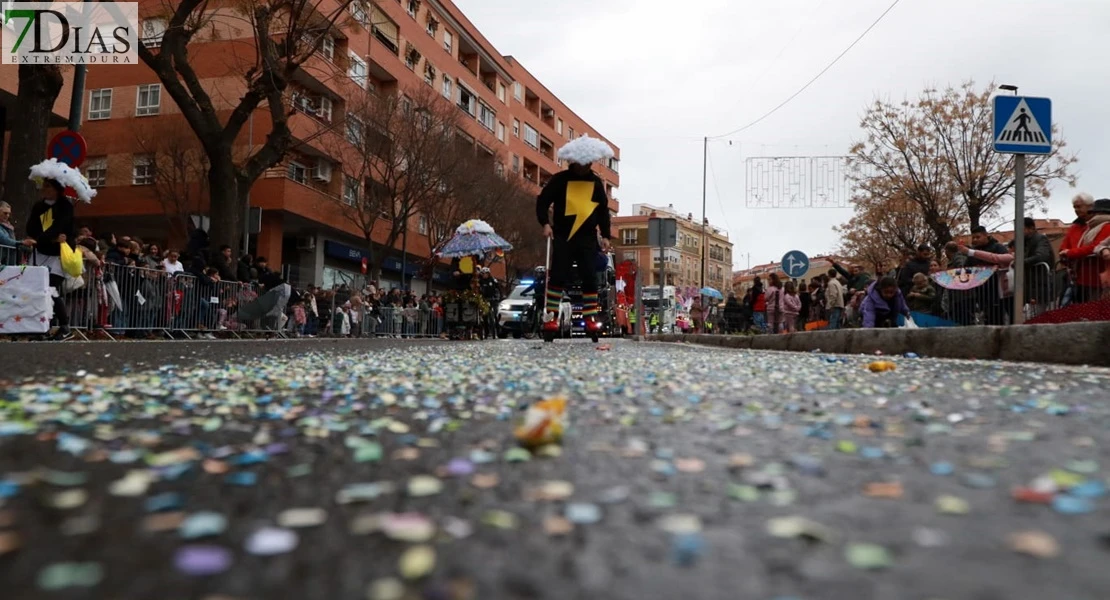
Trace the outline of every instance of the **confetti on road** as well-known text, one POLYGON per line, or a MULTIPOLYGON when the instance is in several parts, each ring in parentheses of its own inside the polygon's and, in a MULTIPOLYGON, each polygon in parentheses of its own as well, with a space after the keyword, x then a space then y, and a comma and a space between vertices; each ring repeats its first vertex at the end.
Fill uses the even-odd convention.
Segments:
MULTIPOLYGON (((1109 372, 1096 369, 894 358, 760 353, 614 343, 601 355, 591 344, 508 342, 395 348, 386 352, 306 352, 287 356, 245 356, 227 362, 88 372, 74 379, 44 377, 8 384, 0 394, 0 556, 27 561, 30 583, 44 590, 92 586, 100 597, 127 597, 137 569, 156 579, 185 575, 259 585, 263 572, 289 573, 283 592, 312 597, 315 565, 368 565, 349 573, 360 597, 379 599, 504 597, 573 596, 582 585, 607 585, 602 572, 624 572, 630 598, 698 596, 674 575, 681 568, 712 587, 712 573, 735 570, 735 556, 798 563, 773 569, 808 574, 786 597, 804 598, 825 578, 903 596, 927 594, 892 575, 904 568, 950 570, 968 562, 1002 565, 1011 551, 1041 558, 1110 551, 1106 471, 1097 460, 1107 443, 1109 372), (589 549, 589 567, 549 559, 567 579, 488 568, 491 553, 540 552, 546 543, 554 556, 572 544, 589 549), (809 563, 802 544, 819 545, 847 562, 841 574, 809 563), (522 431, 557 417, 560 435, 524 435, 522 431), (71 555, 62 550, 74 542, 112 550, 89 556, 71 555), (143 548, 140 558, 126 559, 128 548, 143 548), (550 401, 566 398, 561 417, 550 401)), ((1047 594, 1100 587, 1102 572, 1075 572, 1047 594)), ((1030 592, 996 569, 989 578, 1007 598, 1030 592)), ((944 576, 925 575, 933 597, 961 597, 944 576)))

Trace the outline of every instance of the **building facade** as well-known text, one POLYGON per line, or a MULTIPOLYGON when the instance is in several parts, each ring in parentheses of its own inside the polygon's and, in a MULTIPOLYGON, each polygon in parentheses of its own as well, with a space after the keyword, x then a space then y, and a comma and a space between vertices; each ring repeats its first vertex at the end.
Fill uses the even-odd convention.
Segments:
MULTIPOLYGON (((789 279, 782 268, 781 261, 754 266, 748 269, 740 270, 733 273, 730 288, 739 298, 751 287, 755 278, 759 276, 765 287, 771 273, 775 273, 784 281, 789 279)), ((807 283, 813 279, 822 275, 826 275, 832 267, 833 262, 843 265, 848 265, 852 262, 834 256, 816 256, 809 259, 809 268, 803 276, 797 279, 800 283, 807 283)))
MULTIPOLYGON (((519 174, 534 192, 562 167, 554 156, 558 148, 583 133, 605 139, 510 56, 503 56, 450 0, 380 0, 351 3, 348 16, 324 38, 319 51, 298 70, 287 94, 296 145, 283 162, 266 172, 251 189, 251 207, 261 209, 261 229, 251 240, 251 250, 274 264, 286 264, 298 283, 333 284, 358 273, 367 251, 361 230, 343 214, 341 202, 354 201, 362 186, 374 184, 352 176, 346 157, 369 128, 347 112, 356 97, 392 94, 434 93, 461 112, 458 135, 507 171, 519 174)), ((180 136, 183 144, 195 142, 180 113, 151 70, 142 65, 89 67, 83 132, 89 141, 90 157, 83 169, 100 195, 78 215, 101 231, 124 232, 176 246, 183 240, 168 238, 166 231, 167 202, 151 174, 152 146, 180 136)), ((220 111, 230 111, 244 91, 243 69, 234 59, 245 52, 253 63, 253 39, 240 18, 213 16, 211 31, 190 44, 190 60, 220 111)), ((430 251, 425 218, 415 214, 407 228, 407 277, 414 277, 430 251)), ((258 108, 236 143, 241 156, 262 145, 269 130, 268 106, 258 108)), ((140 2, 144 45, 157 46, 166 25, 161 1, 140 2)), ((387 253, 381 280, 386 287, 402 284, 400 239, 392 248, 374 248, 387 253)), ((619 184, 619 148, 617 158, 596 168, 610 193, 610 210, 615 214, 619 206, 614 196, 619 184)), ((384 244, 389 223, 379 220, 373 233, 374 244, 384 244)), ((423 291, 429 282, 411 281, 414 291, 423 291)), ((447 273, 436 272, 434 281, 448 281, 447 273)), ((317 8, 326 14, 329 2, 324 1, 317 8)))
POLYGON ((675 218, 678 225, 678 243, 676 247, 663 249, 663 273, 666 278, 666 284, 682 288, 700 288, 702 279, 703 237, 705 241, 705 286, 712 287, 726 294, 731 287, 733 245, 725 231, 706 223, 704 229, 690 214, 682 215, 671 205, 665 208, 644 204, 637 204, 633 206, 633 215, 615 217, 612 224, 613 242, 617 262, 632 261, 641 266, 650 265, 650 272, 646 267, 642 269, 641 279, 643 285, 658 285, 660 280, 660 262, 659 249, 649 247, 648 228, 650 218, 675 218))

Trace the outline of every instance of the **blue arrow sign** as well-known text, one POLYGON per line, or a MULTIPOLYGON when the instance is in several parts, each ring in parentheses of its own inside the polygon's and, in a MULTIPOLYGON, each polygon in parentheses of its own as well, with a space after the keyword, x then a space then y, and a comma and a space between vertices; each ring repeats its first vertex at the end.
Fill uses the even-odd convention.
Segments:
POLYGON ((805 275, 809 270, 809 259, 803 252, 795 250, 787 253, 782 260, 782 267, 787 276, 793 279, 799 278, 805 275))
POLYGON ((999 95, 993 99, 994 150, 1001 153, 1022 154, 1050 154, 1052 150, 1052 134, 1051 99, 1043 98, 999 95))

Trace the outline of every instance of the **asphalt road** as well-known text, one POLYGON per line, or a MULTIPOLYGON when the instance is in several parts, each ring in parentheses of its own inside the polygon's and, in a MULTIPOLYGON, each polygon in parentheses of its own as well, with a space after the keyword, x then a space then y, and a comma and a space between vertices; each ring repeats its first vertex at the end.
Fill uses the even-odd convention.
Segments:
POLYGON ((532 341, 440 342, 308 340, 304 341, 0 344, 0 558, 2 598, 263 598, 596 599, 1095 600, 1110 597, 1110 513, 1098 487, 1107 482, 1110 370, 895 358, 896 371, 872 373, 869 357, 763 353, 617 341, 605 352, 584 339, 547 345, 532 341), (559 456, 510 463, 503 454, 514 446, 509 419, 522 405, 558 393, 570 399, 570 426, 559 456), (400 577, 399 558, 414 545, 366 531, 367 515, 416 512, 437 524, 434 570, 404 584, 404 595, 369 590, 373 581, 400 577), (296 529, 300 544, 289 553, 259 557, 244 549, 249 538, 291 508, 324 508, 323 524, 296 529), (187 541, 178 531, 151 531, 150 516, 200 511, 223 514, 228 526, 207 537, 187 541), (175 554, 193 544, 223 548, 230 563, 210 575, 185 574, 175 564, 175 554), (85 585, 44 592, 50 564, 86 562, 85 585), (363 503, 338 504, 337 491, 359 482, 395 482, 399 489, 363 503), (1048 474, 1057 506, 1014 501, 1011 491, 1048 474), (1010 536, 1024 531, 1051 538, 1057 547, 1034 556, 1016 551, 1010 536), (441 471, 453 459, 478 458, 476 448, 487 449, 493 462, 471 465, 486 482, 441 471), (436 475, 444 489, 425 498, 408 495, 405 484, 415 475, 436 475), (131 471, 159 475, 141 494, 121 494, 115 484, 131 471), (531 492, 545 480, 572 483, 570 498, 539 499, 531 492), (559 514, 577 522, 568 535, 544 531, 559 514), (786 536, 788 515, 811 519, 802 536, 786 536), (384 447, 380 461, 356 453, 368 439, 384 447), (255 472, 258 481, 236 486, 227 477, 255 472), (261 448, 264 463, 236 460, 261 448))

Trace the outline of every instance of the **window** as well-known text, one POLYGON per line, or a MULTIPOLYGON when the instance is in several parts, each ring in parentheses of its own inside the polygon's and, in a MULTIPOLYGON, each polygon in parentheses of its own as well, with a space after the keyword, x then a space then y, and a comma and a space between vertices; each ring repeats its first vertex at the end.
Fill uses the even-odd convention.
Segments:
POLYGON ((520 157, 515 154, 511 156, 511 167, 513 172, 516 173, 520 171, 520 157))
POLYGON ((391 51, 396 56, 400 49, 400 38, 398 25, 390 19, 378 6, 371 4, 371 16, 369 21, 374 37, 391 51))
POLYGON ((436 78, 437 72, 436 68, 429 62, 425 60, 425 82, 430 86, 434 86, 436 78))
POLYGON ((504 85, 499 81, 497 84, 497 97, 502 103, 506 103, 506 89, 504 85))
POLYGON ((453 36, 450 32, 445 30, 443 44, 444 42, 444 48, 448 53, 452 53, 453 49, 453 36))
POLYGON ((109 88, 105 89, 98 89, 90 91, 89 120, 97 120, 110 118, 112 101, 112 89, 109 88))
POLYGON ((504 142, 505 140, 505 126, 502 122, 498 122, 496 128, 496 136, 499 141, 504 142))
POLYGON ((417 13, 419 9, 419 0, 407 0, 407 12, 411 17, 415 18, 417 13))
POLYGON ((91 188, 101 188, 106 186, 106 181, 107 161, 106 157, 98 157, 87 160, 85 164, 85 174, 91 188))
POLYGON ((349 11, 354 19, 364 27, 369 26, 371 22, 369 13, 363 0, 355 0, 349 4, 349 11))
POLYGON ((480 103, 479 108, 479 119, 482 125, 491 132, 494 131, 495 125, 495 114, 493 110, 484 103, 480 103))
POLYGON ((476 99, 473 93, 460 84, 459 86, 459 95, 458 106, 470 115, 475 116, 475 109, 476 99))
POLYGON ((142 44, 149 48, 156 48, 160 47, 168 23, 163 19, 148 19, 142 22, 142 44))
POLYGON ((319 51, 329 60, 334 59, 335 41, 333 37, 329 36, 324 36, 322 39, 319 51))
POLYGON ((496 162, 494 166, 495 174, 500 177, 504 177, 504 164, 500 162, 496 162))
POLYGON ((288 165, 287 170, 287 178, 302 184, 306 184, 308 171, 306 167, 299 163, 291 161, 288 165))
POLYGON ((638 229, 621 229, 622 241, 623 245, 629 246, 630 245, 638 245, 638 229))
POLYGON ((427 235, 429 230, 427 217, 421 214, 418 219, 418 231, 420 235, 427 235))
POLYGON ((556 124, 556 130, 557 134, 562 135, 563 133, 563 122, 561 119, 557 119, 556 124))
POLYGON ((431 12, 428 12, 427 19, 426 30, 429 36, 435 38, 438 28, 439 24, 437 20, 433 18, 431 12))
POLYGON ((356 146, 361 147, 364 141, 365 127, 361 119, 351 115, 346 116, 346 139, 352 144, 356 146))
POLYGON ((353 53, 349 53, 350 62, 347 75, 357 84, 362 88, 366 88, 368 80, 368 66, 366 62, 353 53))
POLYGON ((331 123, 333 115, 333 103, 332 99, 325 96, 321 96, 318 101, 318 106, 315 113, 318 118, 327 123, 331 123))
POLYGON ((359 188, 360 187, 358 178, 344 175, 343 198, 344 203, 354 207, 358 202, 359 188))
POLYGON ((538 131, 528 124, 525 124, 524 139, 525 143, 534 148, 538 148, 539 144, 539 138, 538 131))
POLYGON ((151 185, 154 181, 154 161, 152 156, 148 155, 136 155, 133 159, 133 166, 132 181, 133 185, 151 185))
POLYGON ((514 82, 513 87, 514 85, 514 98, 518 101, 523 101, 523 86, 518 82, 514 82))
POLYGON ((613 171, 619 173, 619 159, 614 158, 610 158, 608 161, 608 167, 613 171))
POLYGON ((451 79, 448 75, 444 75, 442 82, 442 95, 446 98, 450 100, 453 96, 453 83, 451 79))
POLYGON ((513 123, 513 136, 519 139, 520 135, 520 121, 514 118, 513 123))
POLYGON ((573 127, 569 127, 571 128, 568 128, 568 139, 572 140, 575 139, 575 132, 573 127))
POLYGON ((136 107, 135 116, 141 116, 158 115, 160 111, 160 84, 139 85, 138 87, 136 107))
POLYGON ((292 105, 294 110, 310 114, 315 114, 316 109, 311 97, 303 92, 294 92, 292 95, 292 105))

